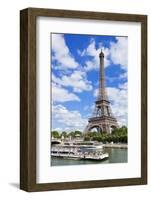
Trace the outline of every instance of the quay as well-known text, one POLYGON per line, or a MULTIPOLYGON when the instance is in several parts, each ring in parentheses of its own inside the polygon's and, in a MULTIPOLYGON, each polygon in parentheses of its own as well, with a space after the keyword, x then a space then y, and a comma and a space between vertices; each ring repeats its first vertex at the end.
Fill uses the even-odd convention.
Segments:
POLYGON ((120 148, 123 149, 121 148, 126 149, 128 148, 128 145, 126 144, 120 144, 114 143, 116 144, 112 143, 114 144, 108 143, 110 144, 102 144, 103 147, 108 148, 120 148))

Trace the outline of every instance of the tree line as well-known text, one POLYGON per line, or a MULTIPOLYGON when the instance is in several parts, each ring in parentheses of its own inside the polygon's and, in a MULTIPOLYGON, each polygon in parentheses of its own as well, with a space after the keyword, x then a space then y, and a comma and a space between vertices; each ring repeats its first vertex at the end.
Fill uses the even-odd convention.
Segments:
POLYGON ((58 139, 61 139, 62 137, 67 138, 71 138, 69 137, 75 138, 79 136, 82 137, 82 132, 77 130, 78 131, 75 131, 68 133, 64 131, 60 133, 57 131, 52 131, 51 133, 51 137, 58 139))
POLYGON ((64 131, 61 133, 60 133, 57 131, 52 131, 51 133, 51 137, 58 139, 65 138, 72 138, 83 137, 85 141, 96 141, 104 143, 108 143, 112 142, 117 143, 127 143, 128 141, 127 127, 125 126, 120 127, 122 128, 117 128, 111 131, 113 132, 110 134, 103 132, 104 133, 100 133, 93 131, 95 132, 89 132, 85 134, 84 134, 80 131, 75 131, 68 133, 64 131))

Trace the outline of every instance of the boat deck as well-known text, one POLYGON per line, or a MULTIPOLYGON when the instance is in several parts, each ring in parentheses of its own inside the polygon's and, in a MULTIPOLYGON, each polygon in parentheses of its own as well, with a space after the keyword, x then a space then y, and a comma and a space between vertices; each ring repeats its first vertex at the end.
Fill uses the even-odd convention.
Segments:
POLYGON ((51 151, 51 156, 58 157, 66 158, 71 159, 77 159, 94 160, 103 160, 109 157, 109 154, 108 153, 100 152, 90 152, 86 151, 82 152, 79 148, 63 148, 53 147, 51 151))

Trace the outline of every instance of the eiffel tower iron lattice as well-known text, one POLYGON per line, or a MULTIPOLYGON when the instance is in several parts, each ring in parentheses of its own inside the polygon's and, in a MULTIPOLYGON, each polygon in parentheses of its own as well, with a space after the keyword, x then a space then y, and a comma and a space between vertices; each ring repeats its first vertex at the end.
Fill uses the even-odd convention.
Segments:
POLYGON ((95 107, 94 112, 92 117, 88 119, 88 124, 85 129, 84 132, 84 134, 89 132, 94 128, 98 129, 97 130, 97 132, 101 133, 105 132, 106 133, 111 133, 113 128, 119 128, 118 123, 112 112, 110 104, 105 86, 105 82, 104 63, 104 54, 101 49, 100 55, 99 53, 100 63, 99 81, 99 85, 98 96, 95 102, 95 107))

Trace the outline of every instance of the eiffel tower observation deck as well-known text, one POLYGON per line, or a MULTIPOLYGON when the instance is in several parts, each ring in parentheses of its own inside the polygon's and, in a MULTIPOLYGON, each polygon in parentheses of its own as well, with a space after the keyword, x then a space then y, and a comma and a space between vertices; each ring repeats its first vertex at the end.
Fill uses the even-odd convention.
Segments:
POLYGON ((94 128, 96 128, 98 133, 111 133, 114 128, 118 128, 119 127, 117 121, 112 112, 110 102, 108 98, 108 97, 105 85, 105 81, 104 64, 104 54, 101 49, 100 55, 99 53, 100 63, 99 81, 99 85, 98 96, 95 102, 95 107, 94 112, 92 117, 88 119, 88 124, 85 129, 84 132, 84 133, 88 133, 89 132, 94 128))

